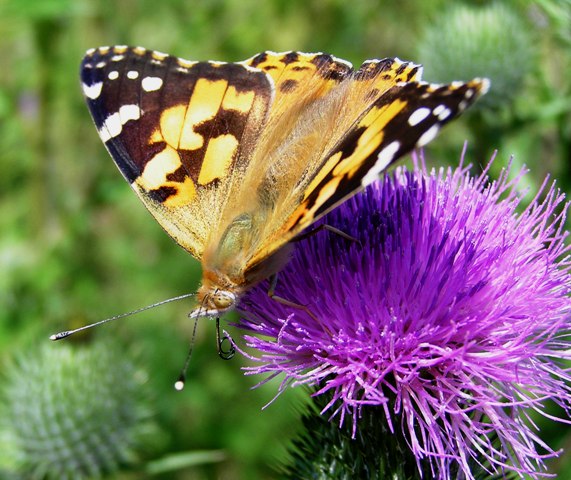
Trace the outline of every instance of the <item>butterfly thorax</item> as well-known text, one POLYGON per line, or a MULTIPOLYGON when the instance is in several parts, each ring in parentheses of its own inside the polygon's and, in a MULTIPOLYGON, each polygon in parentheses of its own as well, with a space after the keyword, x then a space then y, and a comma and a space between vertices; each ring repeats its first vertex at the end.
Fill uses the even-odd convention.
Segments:
POLYGON ((244 275, 246 262, 244 256, 245 246, 248 242, 252 233, 252 215, 242 214, 235 217, 224 231, 220 239, 213 238, 202 259, 203 276, 201 285, 197 293, 198 307, 192 312, 190 316, 200 316, 217 315, 234 308, 239 298, 247 286, 244 275))
POLYGON ((278 272, 287 263, 291 249, 291 245, 286 245, 277 251, 270 254, 262 262, 252 263, 252 258, 256 251, 255 245, 259 232, 259 225, 264 222, 265 214, 256 211, 256 214, 243 213, 235 216, 226 229, 220 239, 215 239, 212 243, 213 247, 206 250, 202 260, 203 275, 201 285, 197 293, 197 308, 191 313, 191 317, 217 315, 233 309, 245 292, 263 280, 278 272))

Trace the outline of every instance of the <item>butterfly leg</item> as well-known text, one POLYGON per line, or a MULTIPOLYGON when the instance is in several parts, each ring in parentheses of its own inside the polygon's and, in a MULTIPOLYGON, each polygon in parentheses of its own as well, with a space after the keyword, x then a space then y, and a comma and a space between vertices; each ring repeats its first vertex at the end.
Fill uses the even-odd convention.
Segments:
POLYGON ((323 230, 326 230, 342 237, 346 239, 360 244, 360 241, 356 238, 330 225, 326 224, 323 224, 310 231, 301 233, 293 238, 291 241, 296 242, 303 240, 312 236, 323 230))
POLYGON ((317 320, 314 314, 305 306, 288 300, 275 294, 275 290, 277 283, 278 276, 279 275, 275 274, 270 277, 269 283, 270 282, 269 288, 267 293, 270 298, 274 300, 283 305, 302 310, 304 311, 313 318, 317 320))
POLYGON ((278 276, 279 275, 275 274, 270 277, 270 286, 268 289, 268 297, 277 302, 288 307, 296 308, 302 310, 306 313, 317 322, 321 323, 317 317, 313 314, 311 310, 304 305, 299 304, 286 299, 275 294, 276 286, 278 283, 278 276))
POLYGON ((225 333, 222 337, 220 330, 220 319, 218 316, 216 319, 216 330, 217 350, 218 354, 222 359, 227 360, 231 359, 235 354, 235 348, 232 343, 231 338, 225 333), (227 350, 225 350, 223 345, 225 341, 228 341, 231 347, 227 350))
POLYGON ((269 281, 270 283, 267 294, 271 299, 276 301, 281 304, 287 306, 301 310, 305 312, 319 324, 323 329, 329 333, 332 332, 312 313, 310 309, 305 306, 291 301, 277 295, 275 295, 275 289, 277 285, 278 276, 279 275, 275 274, 270 277, 269 281))

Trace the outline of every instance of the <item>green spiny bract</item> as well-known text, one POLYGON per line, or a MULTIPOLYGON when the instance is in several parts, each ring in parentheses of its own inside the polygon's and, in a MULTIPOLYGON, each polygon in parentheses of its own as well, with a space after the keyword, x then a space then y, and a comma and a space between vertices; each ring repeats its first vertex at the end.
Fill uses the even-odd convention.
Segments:
POLYGON ((527 21, 506 5, 497 2, 484 7, 462 6, 456 5, 446 10, 433 22, 429 23, 418 45, 418 58, 424 65, 424 79, 433 82, 448 82, 457 78, 486 77, 491 81, 490 91, 479 103, 479 107, 497 108, 509 104, 522 89, 526 77, 533 69, 538 57, 538 52, 527 21))
POLYGON ((124 465, 137 463, 137 454, 145 439, 157 430, 151 419, 143 384, 145 377, 117 346, 106 343, 77 347, 66 344, 49 345, 37 352, 29 351, 6 368, 2 390, 0 466, 16 472, 27 478, 40 479, 68 479, 97 478, 116 471, 124 465))
MULTIPOLYGON (((341 426, 320 413, 332 398, 328 395, 312 397, 312 401, 302 415, 304 429, 292 443, 289 449, 290 461, 279 466, 280 476, 283 480, 311 479, 318 480, 345 480, 365 478, 372 480, 394 479, 403 480, 418 480, 437 477, 428 462, 416 458, 403 434, 400 425, 395 425, 395 429, 392 433, 387 423, 383 407, 370 405, 363 408, 358 429, 353 437, 350 425, 341 426)), ((500 474, 491 474, 486 459, 481 466, 472 459, 468 459, 474 480, 514 480, 520 477, 514 472, 506 471, 500 474)), ((466 478, 454 465, 449 473, 450 478, 466 478)), ((499 440, 494 436, 493 442, 499 445, 499 440)))

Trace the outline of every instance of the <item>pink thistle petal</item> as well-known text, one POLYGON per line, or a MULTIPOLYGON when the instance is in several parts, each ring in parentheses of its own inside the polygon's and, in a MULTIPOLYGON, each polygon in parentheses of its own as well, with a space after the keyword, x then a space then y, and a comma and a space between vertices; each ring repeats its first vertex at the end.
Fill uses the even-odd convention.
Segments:
POLYGON ((328 215, 323 221, 358 239, 360 244, 323 231, 299 243, 287 267, 280 273, 276 294, 309 308, 319 322, 305 312, 274 301, 267 296, 267 284, 262 284, 247 294, 240 305, 244 315, 238 327, 264 338, 246 334, 246 344, 257 352, 248 356, 258 364, 245 369, 248 374, 284 375, 280 389, 303 384, 316 387, 314 395, 329 395, 332 400, 322 410, 342 423, 349 419, 356 434, 362 409, 380 405, 388 431, 401 430, 418 462, 427 461, 437 478, 448 479, 452 467, 461 469, 467 478, 473 478, 469 465, 476 460, 495 474, 510 470, 536 478, 544 471, 544 460, 558 454, 542 442, 529 415, 533 410, 551 419, 543 404, 549 399, 571 412, 571 374, 562 361, 570 359, 571 283, 569 246, 565 245, 563 194, 543 183, 544 200, 539 193, 528 207, 518 213, 523 194, 517 190, 526 171, 522 170, 511 180, 507 168, 497 181, 489 182, 486 172, 474 178, 466 167, 429 172, 418 165, 412 173, 402 167, 328 215))

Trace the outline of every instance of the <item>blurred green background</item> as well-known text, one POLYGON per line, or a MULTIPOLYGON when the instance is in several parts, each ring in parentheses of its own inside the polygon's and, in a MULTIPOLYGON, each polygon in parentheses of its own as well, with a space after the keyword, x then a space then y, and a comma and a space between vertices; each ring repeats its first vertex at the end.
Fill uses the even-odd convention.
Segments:
MULTIPOLYGON (((467 160, 480 169, 495 149, 499 150, 495 173, 514 155, 516 166, 526 164, 532 170, 526 181, 533 194, 548 172, 563 190, 571 189, 571 0, 508 1, 504 2, 424 0, 377 1, 307 0, 178 0, 172 1, 0 0, 0 360, 3 372, 0 378, 0 478, 64 478, 68 471, 83 471, 87 477, 118 471, 118 478, 233 479, 276 479, 280 463, 287 461, 287 445, 298 429, 298 416, 308 393, 300 389, 286 392, 265 410, 261 410, 276 394, 279 378, 256 390, 249 389, 262 379, 243 376, 240 368, 248 363, 239 355, 227 363, 217 357, 213 322, 201 322, 185 391, 177 394, 172 386, 184 361, 193 324, 185 317, 192 306, 191 299, 167 305, 52 345, 48 335, 195 290, 201 270, 197 262, 172 242, 145 210, 116 169, 96 134, 79 88, 78 67, 86 48, 117 44, 139 45, 195 60, 240 61, 262 50, 325 51, 358 64, 368 58, 395 56, 425 64, 424 79, 437 82, 488 75, 493 88, 480 106, 449 127, 426 151, 430 165, 457 165, 464 140, 469 140, 467 160)), ((561 425, 544 423, 544 440, 556 448, 569 446, 565 455, 549 467, 563 478, 571 478, 571 434, 561 425)))

